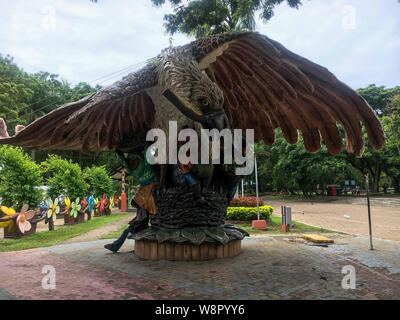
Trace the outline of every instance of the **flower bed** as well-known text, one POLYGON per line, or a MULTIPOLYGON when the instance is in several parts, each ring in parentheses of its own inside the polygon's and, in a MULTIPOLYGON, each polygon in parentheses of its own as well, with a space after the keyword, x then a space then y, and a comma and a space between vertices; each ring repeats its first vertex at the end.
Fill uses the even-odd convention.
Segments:
MULTIPOLYGON (((241 197, 237 198, 234 198, 231 202, 229 206, 232 207, 257 207, 257 198, 255 197, 241 197)), ((263 206, 263 200, 259 198, 258 200, 259 204, 259 206, 263 206)))
MULTIPOLYGON (((229 207, 228 206, 226 219, 228 220, 239 221, 249 221, 256 220, 257 218, 257 208, 255 207, 229 207)), ((273 207, 267 206, 260 206, 260 219, 264 220, 268 220, 271 215, 273 212, 273 207)))

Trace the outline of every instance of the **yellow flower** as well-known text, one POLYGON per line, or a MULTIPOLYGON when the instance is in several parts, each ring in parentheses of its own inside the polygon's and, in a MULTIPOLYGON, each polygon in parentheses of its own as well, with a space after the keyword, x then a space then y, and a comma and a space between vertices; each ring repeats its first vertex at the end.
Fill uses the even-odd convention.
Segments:
POLYGON ((56 216, 59 212, 60 211, 60 207, 58 205, 58 198, 56 198, 54 202, 50 199, 49 202, 49 209, 47 213, 47 216, 49 219, 52 218, 54 222, 55 222, 57 218, 56 216))
POLYGON ((69 197, 66 197, 65 199, 66 209, 65 207, 65 212, 68 214, 70 212, 71 208, 71 201, 69 197))
POLYGON ((6 226, 11 233, 14 227, 14 220, 16 217, 16 222, 21 232, 21 233, 25 233, 25 231, 29 231, 31 229, 31 225, 29 221, 28 220, 32 219, 34 215, 35 214, 33 210, 28 211, 29 205, 25 205, 21 208, 20 212, 16 213, 14 209, 3 206, 2 205, 1 209, 7 216, 11 217, 15 215, 14 219, 4 222, 0 222, 0 227, 1 227, 5 228, 6 226))
MULTIPOLYGON (((14 220, 10 220, 5 222, 0 222, 0 228, 4 228, 8 227, 8 230, 11 232, 13 230, 14 226, 14 220)), ((3 206, 2 205, 1 210, 2 212, 8 216, 12 216, 17 213, 16 212, 14 209, 3 206)))

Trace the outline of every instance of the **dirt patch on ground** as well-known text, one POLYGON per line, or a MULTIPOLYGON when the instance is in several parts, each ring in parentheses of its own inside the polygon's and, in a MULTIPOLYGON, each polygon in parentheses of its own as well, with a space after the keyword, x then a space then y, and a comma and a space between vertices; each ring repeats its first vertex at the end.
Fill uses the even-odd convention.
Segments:
MULTIPOLYGON (((367 206, 362 204, 366 199, 348 198, 344 200, 325 202, 309 200, 271 199, 273 198, 263 197, 265 204, 270 205, 275 208, 274 215, 280 216, 280 209, 283 204, 292 208, 292 214, 293 220, 311 225, 341 232, 367 236, 369 235, 368 216, 367 206)), ((395 207, 396 201, 390 201, 390 205, 382 205, 383 199, 379 199, 371 206, 372 226, 373 237, 392 240, 400 241, 400 207, 395 207)))
POLYGON ((114 221, 104 226, 94 230, 88 232, 79 236, 72 238, 60 243, 61 244, 66 244, 71 243, 82 242, 98 240, 99 238, 119 229, 123 226, 128 224, 129 221, 134 217, 130 216, 114 221))

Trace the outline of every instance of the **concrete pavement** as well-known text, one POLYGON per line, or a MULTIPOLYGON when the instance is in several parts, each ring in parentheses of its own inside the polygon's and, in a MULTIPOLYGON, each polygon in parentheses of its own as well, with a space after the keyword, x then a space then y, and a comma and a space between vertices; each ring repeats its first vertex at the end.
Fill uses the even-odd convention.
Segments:
POLYGON ((104 299, 108 300, 123 299, 269 299, 400 299, 400 242, 375 239, 376 251, 369 251, 369 238, 360 236, 333 235, 336 244, 326 247, 311 246, 295 235, 251 237, 243 241, 241 255, 230 259, 192 262, 154 261, 146 261, 136 258, 132 252, 134 241, 128 240, 117 255, 102 248, 110 240, 102 240, 59 245, 51 247, 15 252, 0 253, 0 299, 104 299), (46 265, 54 266, 56 273, 56 290, 47 290, 42 288, 42 268, 46 265), (354 266, 356 273, 356 290, 344 290, 341 285, 343 279, 342 268, 348 265, 354 266))

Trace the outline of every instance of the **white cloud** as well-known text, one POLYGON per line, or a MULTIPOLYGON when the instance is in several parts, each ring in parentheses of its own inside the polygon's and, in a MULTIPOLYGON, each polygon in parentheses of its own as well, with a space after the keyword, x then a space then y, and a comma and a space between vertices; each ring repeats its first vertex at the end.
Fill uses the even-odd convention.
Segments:
MULTIPOLYGON (((30 73, 42 70, 56 73, 71 82, 90 81, 145 60, 157 55, 161 50, 169 45, 169 36, 165 34, 163 26, 163 15, 172 11, 168 5, 159 8, 152 5, 150 0, 133 1, 127 0, 101 0, 96 5, 88 0, 0 0, 0 53, 13 55, 17 63, 30 73)), ((259 31, 280 42, 293 51, 327 67, 342 80, 355 88, 362 87, 372 83, 389 86, 400 85, 400 21, 399 17, 400 5, 396 0, 336 0, 332 1, 320 0, 304 1, 304 5, 298 11, 283 5, 279 6, 273 19, 267 25, 259 21, 257 25, 259 31), (356 10, 356 29, 343 29, 343 6, 353 6, 356 10)), ((194 39, 183 35, 174 35, 174 45, 182 45, 194 39)))
POLYGON ((400 4, 393 0, 337 0, 333 1, 319 0, 304 1, 304 5, 297 11, 282 4, 277 11, 275 16, 268 24, 258 23, 258 30, 283 44, 289 49, 309 59, 326 67, 340 79, 354 88, 363 87, 373 83, 390 87, 400 85, 400 52, 398 44, 400 39, 400 21, 399 17, 400 9, 400 4), (353 7, 355 11, 355 29, 349 29, 343 28, 343 19, 348 18, 349 10, 342 10, 347 7, 353 7))

